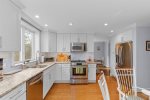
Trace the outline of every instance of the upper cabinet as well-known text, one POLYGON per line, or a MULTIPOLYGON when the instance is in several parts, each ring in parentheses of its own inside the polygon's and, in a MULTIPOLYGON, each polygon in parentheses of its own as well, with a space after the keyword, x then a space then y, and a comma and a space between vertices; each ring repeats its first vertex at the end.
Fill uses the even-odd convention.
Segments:
POLYGON ((0 51, 20 51, 21 49, 21 34, 20 19, 20 10, 13 5, 10 1, 11 0, 1 0, 0 3, 0 12, 4 12, 0 15, 0 51))
POLYGON ((56 42, 57 38, 57 34, 55 33, 50 33, 49 36, 49 51, 52 52, 56 52, 57 50, 57 42, 56 44, 57 40, 56 42))
POLYGON ((87 52, 94 52, 94 35, 92 34, 77 34, 61 33, 57 34, 55 33, 51 33, 47 31, 43 31, 41 35, 41 52, 70 52, 70 43, 74 42, 78 42, 87 43, 87 52))
POLYGON ((71 42, 81 42, 86 43, 87 41, 87 34, 81 33, 82 34, 77 33, 75 34, 71 34, 71 42))
POLYGON ((57 45, 56 47, 57 43, 56 45, 57 34, 55 33, 50 32, 45 30, 45 32, 44 30, 41 34, 41 52, 56 52, 56 49, 57 45))
POLYGON ((57 52, 70 52, 70 34, 66 33, 67 34, 59 33, 61 34, 57 34, 57 52))
POLYGON ((87 52, 94 52, 94 34, 87 34, 87 52))

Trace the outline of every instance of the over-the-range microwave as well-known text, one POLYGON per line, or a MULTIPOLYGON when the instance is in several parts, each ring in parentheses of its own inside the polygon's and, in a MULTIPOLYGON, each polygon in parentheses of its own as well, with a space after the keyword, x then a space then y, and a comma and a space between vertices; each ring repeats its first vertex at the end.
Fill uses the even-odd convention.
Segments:
POLYGON ((72 43, 71 44, 71 52, 83 52, 87 50, 87 44, 86 43, 74 42, 72 43))

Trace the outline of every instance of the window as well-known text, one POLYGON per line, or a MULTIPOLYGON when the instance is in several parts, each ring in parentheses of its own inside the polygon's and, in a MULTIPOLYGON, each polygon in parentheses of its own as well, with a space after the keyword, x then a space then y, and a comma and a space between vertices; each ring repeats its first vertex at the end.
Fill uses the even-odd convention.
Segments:
POLYGON ((31 60, 35 60, 36 56, 36 53, 39 51, 40 47, 40 31, 39 31, 33 27, 23 21, 22 20, 21 26, 22 24, 21 31, 21 51, 17 52, 14 52, 14 59, 17 64, 18 62, 18 61, 31 60))
POLYGON ((30 32, 26 30, 24 34, 24 51, 25 55, 24 53, 25 57, 25 60, 30 59, 32 59, 32 54, 33 44, 32 46, 33 40, 33 33, 30 32))

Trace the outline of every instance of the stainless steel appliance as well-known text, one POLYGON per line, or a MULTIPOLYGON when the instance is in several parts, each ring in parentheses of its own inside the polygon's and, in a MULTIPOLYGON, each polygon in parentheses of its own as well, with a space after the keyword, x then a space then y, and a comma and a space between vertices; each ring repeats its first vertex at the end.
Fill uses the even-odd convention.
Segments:
POLYGON ((133 44, 131 40, 130 42, 120 43, 116 44, 115 48, 116 60, 116 67, 123 68, 132 68, 133 66, 133 45, 132 47, 133 44))
POLYGON ((0 70, 4 69, 3 68, 3 58, 0 58, 0 70))
POLYGON ((32 78, 28 81, 27 82, 27 100, 43 100, 43 76, 41 72, 40 74, 39 74, 32 78))
POLYGON ((77 42, 75 43, 71 43, 71 52, 82 52, 86 51, 87 45, 86 47, 86 43, 83 43, 77 42))
POLYGON ((71 61, 71 84, 87 84, 88 82, 88 67, 85 61, 79 60, 75 60, 77 61, 71 61))

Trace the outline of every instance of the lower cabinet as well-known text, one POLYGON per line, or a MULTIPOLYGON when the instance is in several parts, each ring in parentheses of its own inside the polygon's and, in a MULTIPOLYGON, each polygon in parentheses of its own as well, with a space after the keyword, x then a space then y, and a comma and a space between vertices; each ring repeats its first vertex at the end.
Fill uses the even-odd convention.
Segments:
POLYGON ((55 65, 52 66, 48 68, 48 69, 43 72, 43 100, 52 86, 55 80, 55 65))
POLYGON ((56 72, 55 76, 56 74, 55 78, 57 83, 59 81, 63 78, 61 77, 62 71, 62 64, 56 64, 55 66, 56 70, 55 68, 56 72))
POLYGON ((55 68, 56 72, 55 76, 56 74, 56 81, 54 82, 59 83, 70 83, 70 64, 56 64, 56 70, 55 68))
POLYGON ((96 83, 96 64, 88 64, 88 82, 96 83))
POLYGON ((25 83, 21 85, 16 88, 1 98, 0 99, 1 100, 26 100, 26 83, 25 83))
POLYGON ((61 74, 62 78, 62 81, 70 81, 70 64, 62 64, 62 76, 61 74))

